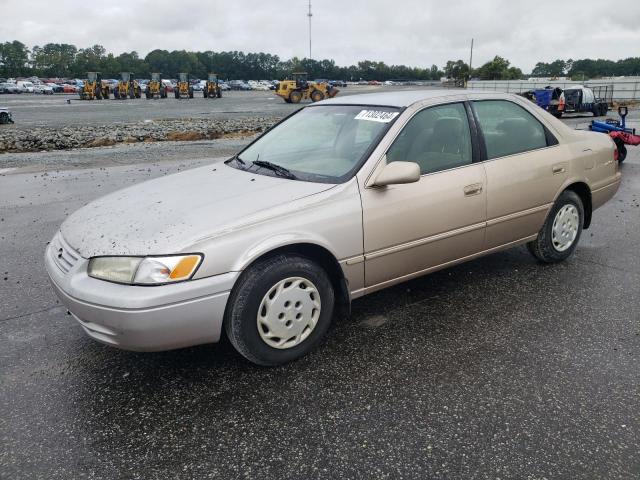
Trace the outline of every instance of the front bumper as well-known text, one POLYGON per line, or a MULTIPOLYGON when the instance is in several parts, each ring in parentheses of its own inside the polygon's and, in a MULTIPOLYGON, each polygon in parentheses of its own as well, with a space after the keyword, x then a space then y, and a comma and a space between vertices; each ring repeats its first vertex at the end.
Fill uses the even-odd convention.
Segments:
POLYGON ((45 266, 57 295, 88 335, 96 340, 122 349, 140 351, 162 351, 218 341, 220 337, 225 308, 232 287, 239 273, 233 272, 197 280, 167 285, 146 287, 115 284, 92 278, 87 275, 88 260, 76 254, 58 233, 48 247, 45 256, 45 266))

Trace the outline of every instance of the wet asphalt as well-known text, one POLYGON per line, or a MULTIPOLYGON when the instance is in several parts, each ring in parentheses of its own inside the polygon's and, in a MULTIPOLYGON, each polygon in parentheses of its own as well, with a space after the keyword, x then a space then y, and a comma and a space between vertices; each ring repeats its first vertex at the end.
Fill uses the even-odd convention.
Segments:
POLYGON ((296 479, 328 478, 557 479, 635 479, 640 475, 640 150, 632 148, 623 168, 623 185, 614 199, 594 213, 592 227, 585 231, 575 255, 562 265, 539 265, 522 246, 423 277, 355 301, 351 318, 336 321, 321 348, 296 363, 273 369, 254 367, 236 353, 228 342, 164 353, 131 353, 105 347, 88 338, 57 301, 48 283, 42 260, 46 244, 67 215, 91 199, 127 185, 212 161, 207 159, 82 168, 46 165, 0 173, 0 479, 138 479, 199 478, 296 479))

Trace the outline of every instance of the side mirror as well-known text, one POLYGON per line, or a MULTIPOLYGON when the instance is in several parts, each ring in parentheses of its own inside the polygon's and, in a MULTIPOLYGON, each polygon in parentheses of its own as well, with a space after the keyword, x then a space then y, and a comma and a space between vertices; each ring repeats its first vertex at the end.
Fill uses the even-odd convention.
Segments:
POLYGON ((373 186, 384 186, 388 185, 413 183, 419 181, 421 175, 419 166, 416 162, 395 161, 387 164, 373 182, 373 186))

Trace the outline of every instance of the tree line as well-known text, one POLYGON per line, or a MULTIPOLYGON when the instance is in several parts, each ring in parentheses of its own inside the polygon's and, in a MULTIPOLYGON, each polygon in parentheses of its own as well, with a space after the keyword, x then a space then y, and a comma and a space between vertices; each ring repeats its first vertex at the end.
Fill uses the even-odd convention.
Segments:
POLYGON ((335 61, 329 59, 319 60, 294 58, 285 60, 276 55, 265 53, 246 53, 238 51, 220 52, 209 51, 195 52, 180 50, 169 51, 158 49, 151 51, 142 59, 135 50, 115 56, 100 45, 78 49, 75 45, 52 43, 30 49, 19 41, 0 43, 0 77, 32 76, 56 78, 84 78, 87 71, 99 71, 106 77, 118 77, 120 72, 127 71, 140 78, 148 77, 151 72, 161 72, 166 78, 176 77, 179 72, 186 72, 194 77, 205 78, 209 72, 218 73, 221 78, 236 79, 281 79, 295 71, 306 71, 313 78, 356 80, 381 80, 396 79, 439 80, 445 73, 434 64, 429 68, 410 67, 402 65, 388 65, 383 62, 365 61, 346 67, 337 66, 335 61))
POLYGON ((449 60, 442 69, 436 65, 423 68, 365 60, 350 66, 339 66, 331 59, 318 60, 296 57, 286 60, 268 53, 246 53, 238 51, 220 52, 209 51, 195 52, 180 50, 169 51, 158 49, 152 51, 143 58, 135 51, 114 55, 100 45, 80 49, 70 44, 50 43, 30 49, 18 40, 0 43, 0 77, 32 76, 66 78, 84 78, 87 71, 100 71, 105 78, 116 77, 123 71, 131 72, 138 78, 148 77, 151 72, 161 72, 165 77, 174 78, 181 72, 187 72, 194 77, 205 78, 208 72, 216 72, 224 79, 282 79, 294 71, 307 71, 311 78, 322 78, 348 80, 429 80, 436 81, 445 76, 459 82, 472 78, 484 80, 498 80, 521 79, 529 76, 540 77, 569 76, 579 80, 603 76, 640 75, 640 56, 617 61, 597 59, 557 60, 550 63, 538 62, 530 75, 526 75, 506 59, 499 56, 472 70, 463 60, 449 60))

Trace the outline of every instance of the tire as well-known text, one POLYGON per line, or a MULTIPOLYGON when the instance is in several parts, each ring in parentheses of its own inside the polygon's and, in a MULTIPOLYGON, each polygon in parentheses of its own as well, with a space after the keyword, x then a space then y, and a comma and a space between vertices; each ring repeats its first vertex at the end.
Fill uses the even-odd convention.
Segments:
POLYGON ((552 112, 552 114, 555 118, 560 119, 562 116, 562 111, 557 111, 552 112))
POLYGON ((614 142, 616 145, 618 152, 618 158, 617 160, 619 164, 623 163, 626 158, 627 154, 627 150, 625 145, 623 141, 618 138, 614 138, 614 142))
POLYGON ((208 89, 205 87, 203 90, 203 98, 208 98, 208 89))
POLYGON ((571 190, 565 190, 556 201, 538 235, 537 239, 527 244, 530 253, 540 261, 544 263, 557 263, 565 260, 572 255, 580 239, 584 223, 584 206, 579 196, 571 190), (562 220, 566 220, 567 228, 563 229, 562 220), (573 237, 569 244, 567 245, 569 237, 573 237), (568 238, 564 238, 565 233, 568 238), (554 224, 556 228, 554 233, 554 224))
POLYGON ((216 94, 217 98, 221 98, 222 96, 222 90, 219 88, 218 87, 216 94))
POLYGON ((6 112, 2 112, 1 114, 0 112, 0 124, 8 124, 9 122, 9 117, 7 113, 6 112))
POLYGON ((310 259, 298 255, 282 254, 258 262, 243 272, 234 288, 228 301, 224 322, 224 327, 228 337, 237 351, 252 363, 265 366, 281 365, 300 358, 312 350, 321 342, 329 327, 334 312, 335 296, 330 279, 324 270, 310 259), (283 331, 294 336, 288 339, 277 337, 283 331), (270 308, 265 303, 269 295, 273 295, 273 303, 270 308), (274 330, 269 330, 269 321, 274 326, 274 330), (311 329, 307 322, 315 322, 311 329))
POLYGON ((322 92, 318 90, 314 90, 311 95, 311 99, 313 102, 317 102, 323 100, 325 96, 322 92))
POLYGON ((296 104, 301 102, 303 95, 301 92, 297 91, 292 91, 289 96, 290 103, 293 103, 296 104))
POLYGON ((290 104, 291 103, 292 103, 290 99, 289 98, 285 98, 284 100, 285 102, 290 104))
POLYGON ((179 99, 180 97, 179 90, 175 89, 177 90, 174 90, 174 95, 176 99, 179 99))
POLYGON ((193 89, 189 89, 189 98, 192 98, 190 99, 194 98, 194 93, 193 89))

